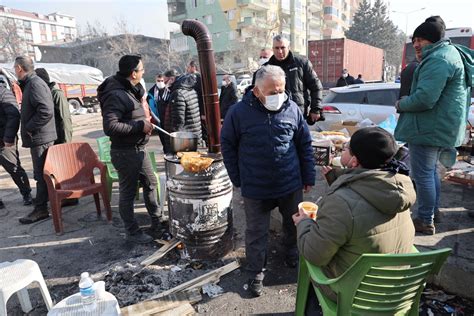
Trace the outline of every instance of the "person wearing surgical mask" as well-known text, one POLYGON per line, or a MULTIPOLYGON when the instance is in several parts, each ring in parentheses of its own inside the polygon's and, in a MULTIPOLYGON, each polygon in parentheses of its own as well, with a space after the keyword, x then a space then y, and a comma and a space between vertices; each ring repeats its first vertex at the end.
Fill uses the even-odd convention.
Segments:
MULTIPOLYGON (((336 173, 334 181, 330 185, 325 196, 318 203, 317 219, 313 220, 301 211, 293 215, 293 221, 296 226, 300 253, 308 262, 319 267, 328 278, 336 278, 340 276, 365 253, 395 254, 412 252, 415 235, 415 228, 410 215, 410 207, 415 204, 416 193, 405 164, 395 159, 398 147, 393 135, 379 127, 368 127, 357 130, 346 145, 342 153, 341 162, 346 168, 342 170, 328 167, 323 168, 323 174, 336 173)), ((316 312, 319 304, 313 290, 307 297, 306 315, 316 312)), ((338 296, 328 285, 316 284, 327 299, 337 303, 338 296)))
POLYGON ((224 119, 229 108, 238 102, 238 97, 237 88, 231 79, 230 75, 226 74, 223 77, 220 96, 219 100, 221 119, 224 119))
POLYGON ((343 69, 341 73, 341 78, 340 76, 336 84, 336 87, 341 87, 353 84, 355 83, 355 81, 354 77, 350 75, 347 69, 343 69))
POLYGON ((258 63, 260 67, 264 65, 264 64, 268 62, 273 55, 273 51, 269 48, 265 48, 260 51, 260 55, 259 58, 258 63))
POLYGON ((303 116, 296 103, 289 99, 285 91, 285 73, 279 66, 267 65, 257 70, 255 86, 250 92, 244 95, 241 101, 231 107, 228 111, 221 130, 221 149, 226 169, 233 184, 241 189, 246 217, 246 230, 245 234, 248 286, 250 293, 254 296, 262 296, 265 264, 267 256, 269 227, 271 210, 278 207, 283 219, 283 230, 284 260, 286 265, 295 269, 298 261, 298 252, 296 246, 296 231, 291 217, 296 211, 303 198, 303 192, 308 192, 315 183, 315 166, 310 133, 303 116))
MULTIPOLYGON (((148 92, 148 98, 147 96, 148 103, 154 115, 155 123, 169 132, 170 127, 169 112, 169 103, 171 92, 170 88, 174 82, 176 77, 178 74, 175 69, 171 69, 162 74, 158 74, 155 78, 155 84, 148 92)), ((163 148, 164 153, 170 153, 170 148, 169 137, 160 132, 159 135, 163 148)))

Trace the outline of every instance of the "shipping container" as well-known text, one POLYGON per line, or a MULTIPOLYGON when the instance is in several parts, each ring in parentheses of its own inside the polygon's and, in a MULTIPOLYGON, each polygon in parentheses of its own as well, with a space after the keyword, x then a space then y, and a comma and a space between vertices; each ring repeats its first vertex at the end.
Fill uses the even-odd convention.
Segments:
POLYGON ((314 69, 325 88, 334 87, 341 74, 342 69, 347 69, 350 75, 356 79, 358 74, 362 74, 363 81, 381 81, 383 76, 384 51, 382 49, 344 38, 338 39, 331 39, 308 41, 308 57, 312 64, 314 69))

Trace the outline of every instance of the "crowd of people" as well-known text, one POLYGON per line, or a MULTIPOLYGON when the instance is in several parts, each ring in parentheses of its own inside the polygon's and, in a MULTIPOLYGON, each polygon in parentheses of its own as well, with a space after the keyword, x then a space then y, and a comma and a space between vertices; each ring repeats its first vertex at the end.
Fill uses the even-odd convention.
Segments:
MULTIPOLYGON (((440 17, 431 17, 415 29, 412 39, 417 59, 402 77, 402 86, 410 82, 395 105, 400 115, 394 136, 378 126, 363 128, 354 133, 342 152, 341 162, 343 169, 323 167, 322 171, 328 181, 329 189, 320 203, 316 222, 299 209, 298 205, 315 184, 316 172, 308 125, 325 119, 321 104, 323 87, 307 58, 294 55, 289 48, 290 41, 279 34, 274 38, 272 49, 261 49, 259 67, 253 77, 253 84, 239 101, 235 85, 228 74, 224 76, 221 84, 220 106, 223 123, 221 133, 222 156, 231 181, 241 192, 246 219, 245 242, 249 289, 254 296, 261 296, 267 257, 271 209, 277 208, 282 215, 284 255, 286 265, 295 268, 300 254, 310 262, 322 267, 328 277, 339 277, 362 253, 406 253, 412 251, 415 232, 434 235, 436 215, 439 211, 440 189, 436 165, 441 156, 461 144, 466 125, 472 79, 472 61, 444 36, 445 26, 440 17), (395 140, 406 142, 410 152, 410 167, 394 159, 398 148, 395 140), (409 209, 418 201, 416 216, 412 221, 409 209)), ((143 60, 137 55, 127 55, 120 58, 117 74, 108 78, 98 87, 98 98, 101 104, 104 131, 111 139, 111 160, 119 175, 119 211, 127 233, 127 240, 137 243, 148 243, 165 230, 167 225, 157 205, 156 182, 147 149, 147 143, 154 128, 152 122, 169 132, 188 130, 198 136, 202 143, 206 142, 205 119, 200 76, 195 61, 190 62, 184 75, 171 68, 155 77, 156 82, 147 93, 140 83, 145 71, 143 60), (151 219, 151 226, 145 233, 134 218, 134 199, 137 181, 143 185, 145 205, 151 219)), ((30 148, 37 194, 32 212, 19 220, 26 225, 48 217, 47 190, 41 173, 47 149, 54 144, 71 141, 72 125, 63 94, 49 79, 44 69, 34 69, 32 60, 27 57, 17 57, 14 66, 23 94, 21 112, 10 90, 0 85, 0 161, 20 189, 25 206, 33 203, 28 178, 19 161, 16 135, 20 125, 23 146, 30 148)), ((363 83, 361 73, 356 80, 344 68, 336 86, 363 83)), ((168 137, 160 134, 164 154, 172 153, 168 137)), ((326 287, 327 295, 336 301, 334 294, 326 287)))

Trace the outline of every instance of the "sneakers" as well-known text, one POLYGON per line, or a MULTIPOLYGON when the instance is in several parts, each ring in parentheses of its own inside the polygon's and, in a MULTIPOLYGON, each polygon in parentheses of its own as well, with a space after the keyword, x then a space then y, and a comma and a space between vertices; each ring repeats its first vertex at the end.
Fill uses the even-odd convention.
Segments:
POLYGON ((127 232, 126 240, 133 243, 140 244, 146 244, 151 242, 155 239, 149 235, 140 230, 140 231, 137 232, 133 234, 128 234, 127 232))
POLYGON ((1 199, 0 201, 0 209, 4 209, 5 207, 5 205, 1 199))
POLYGON ((49 217, 49 212, 47 208, 41 208, 35 207, 35 209, 30 213, 26 216, 19 219, 20 224, 31 224, 47 218, 49 217))
POLYGON ((26 193, 28 194, 23 195, 23 205, 28 206, 28 205, 32 205, 33 203, 33 199, 31 195, 31 193, 26 193))
POLYGON ((255 297, 260 297, 263 291, 263 284, 262 280, 253 279, 249 279, 248 284, 248 289, 249 289, 251 294, 255 297))
POLYGON ((428 224, 424 223, 421 219, 416 218, 412 220, 414 221, 413 222, 415 229, 416 232, 419 232, 426 235, 434 235, 435 233, 435 228, 434 224, 428 224))

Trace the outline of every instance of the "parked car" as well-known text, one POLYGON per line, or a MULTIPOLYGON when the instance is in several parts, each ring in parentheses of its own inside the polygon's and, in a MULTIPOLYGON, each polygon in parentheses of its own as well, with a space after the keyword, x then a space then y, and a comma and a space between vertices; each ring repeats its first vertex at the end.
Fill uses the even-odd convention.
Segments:
POLYGON ((250 78, 245 78, 247 79, 242 79, 237 85, 237 89, 240 94, 242 94, 244 93, 246 88, 251 85, 252 81, 252 79, 250 78))
POLYGON ((345 121, 360 122, 365 119, 369 119, 376 124, 378 124, 385 120, 390 114, 397 114, 394 106, 399 94, 400 83, 374 83, 372 84, 359 84, 335 88, 331 88, 328 93, 322 100, 323 110, 325 114, 326 120, 318 124, 321 128, 325 129, 329 128, 331 124, 338 123, 345 121))

